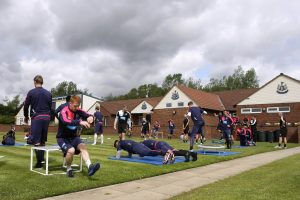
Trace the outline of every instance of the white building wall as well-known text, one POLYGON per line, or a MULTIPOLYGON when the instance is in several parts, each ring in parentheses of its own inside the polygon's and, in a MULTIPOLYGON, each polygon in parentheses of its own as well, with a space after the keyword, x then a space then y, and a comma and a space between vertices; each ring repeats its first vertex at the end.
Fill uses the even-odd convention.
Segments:
MULTIPOLYGON (((15 124, 18 125, 23 125, 24 123, 24 118, 25 120, 24 113, 24 106, 22 106, 22 107, 18 113, 17 114, 15 118, 16 118, 15 120, 15 124)), ((28 125, 31 125, 31 121, 29 117, 28 125)))
POLYGON ((91 97, 86 95, 82 95, 82 108, 83 110, 89 112, 87 113, 93 114, 95 112, 96 102, 99 102, 100 100, 96 98, 91 97))
POLYGON ((192 100, 191 99, 181 91, 178 87, 174 86, 163 98, 157 105, 155 108, 156 109, 166 109, 177 108, 188 107, 188 102, 192 100), (176 94, 174 93, 178 93, 179 98, 177 99, 172 99, 172 95, 176 94), (171 103, 172 105, 171 107, 167 107, 167 103, 171 103), (178 106, 178 103, 183 103, 183 106, 178 106))
POLYGON ((246 99, 240 102, 238 105, 243 105, 264 104, 268 104, 285 103, 289 103, 300 102, 300 83, 294 80, 282 75, 272 81, 267 85, 259 90, 255 93, 250 96, 246 99), (281 94, 277 92, 277 87, 282 83, 280 82, 284 82, 287 86, 288 92, 283 94, 281 94))

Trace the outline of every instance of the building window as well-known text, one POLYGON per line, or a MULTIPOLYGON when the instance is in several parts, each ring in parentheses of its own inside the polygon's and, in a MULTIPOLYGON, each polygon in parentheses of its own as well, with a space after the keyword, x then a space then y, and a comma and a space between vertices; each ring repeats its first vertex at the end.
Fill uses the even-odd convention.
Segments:
POLYGON ((178 102, 178 107, 183 107, 184 106, 184 102, 178 102))
POLYGON ((172 103, 166 103, 166 107, 172 107, 172 103))
POLYGON ((262 113, 262 108, 241 108, 241 114, 249 114, 258 113, 262 113))
POLYGON ((268 107, 267 109, 267 113, 273 113, 286 112, 290 112, 290 107, 268 107))
POLYGON ((104 116, 103 119, 103 126, 108 126, 108 116, 104 116))
POLYGON ((262 108, 252 108, 251 113, 262 113, 262 108))
POLYGON ((23 118, 20 118, 20 125, 23 125, 23 118))

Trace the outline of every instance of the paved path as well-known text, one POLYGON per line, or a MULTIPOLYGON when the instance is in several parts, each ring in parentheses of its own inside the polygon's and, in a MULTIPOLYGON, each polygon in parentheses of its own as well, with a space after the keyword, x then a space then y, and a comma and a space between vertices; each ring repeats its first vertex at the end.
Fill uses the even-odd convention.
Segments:
POLYGON ((97 199, 106 200, 106 199, 113 200, 139 200, 143 199, 152 200, 158 200, 167 199, 171 197, 190 190, 228 177, 233 176, 248 170, 256 168, 283 158, 300 153, 300 147, 296 147, 294 148, 258 154, 229 161, 226 161, 205 166, 186 170, 140 180, 123 183, 79 192, 48 198, 45 200, 63 200, 68 199, 77 200, 99 200, 97 199), (168 187, 165 186, 167 183, 168 187))

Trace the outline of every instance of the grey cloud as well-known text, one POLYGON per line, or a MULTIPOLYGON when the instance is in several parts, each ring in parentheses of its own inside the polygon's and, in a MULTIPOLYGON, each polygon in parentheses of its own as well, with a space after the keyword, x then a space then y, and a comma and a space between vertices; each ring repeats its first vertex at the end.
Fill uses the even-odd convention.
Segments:
POLYGON ((32 88, 32 77, 39 73, 45 76, 45 86, 48 90, 64 80, 76 82, 81 88, 87 88, 97 96, 104 96, 111 93, 115 95, 126 92, 133 87, 137 87, 141 84, 154 82, 161 83, 166 75, 180 72, 185 77, 199 71, 205 71, 204 75, 209 77, 193 77, 207 80, 211 77, 219 78, 223 75, 231 74, 238 65, 242 65, 246 70, 254 66, 262 83, 271 79, 281 72, 292 75, 300 79, 299 69, 300 31, 299 1, 292 1, 284 2, 280 0, 253 1, 223 0, 210 1, 206 0, 172 0, 168 1, 160 0, 125 0, 121 1, 105 0, 76 1, 72 0, 29 0, 25 1, 11 0, 0 0, 0 77, 1 85, 0 92, 1 96, 12 95, 26 92, 32 88), (269 74, 265 75, 265 68, 271 69, 269 74), (81 79, 78 74, 84 75, 81 79))
POLYGON ((56 34, 56 41, 58 46, 67 51, 81 50, 95 48, 102 48, 112 50, 117 52, 121 55, 125 62, 131 63, 137 61, 154 62, 165 56, 172 56, 187 42, 200 34, 197 29, 192 32, 183 30, 184 20, 191 18, 200 14, 211 5, 214 1, 188 1, 188 4, 184 1, 94 1, 84 2, 64 1, 65 5, 61 5, 61 3, 52 3, 50 7, 52 11, 60 21, 60 27, 56 34), (68 6, 68 10, 64 10, 65 6, 68 6))

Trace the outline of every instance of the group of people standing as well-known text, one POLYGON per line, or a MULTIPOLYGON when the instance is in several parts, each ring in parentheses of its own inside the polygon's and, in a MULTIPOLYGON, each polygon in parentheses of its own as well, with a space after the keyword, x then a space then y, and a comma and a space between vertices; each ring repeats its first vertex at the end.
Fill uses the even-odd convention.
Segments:
MULTIPOLYGON (((71 165, 75 154, 81 153, 84 160, 88 168, 88 175, 91 176, 101 167, 99 163, 92 164, 86 146, 78 134, 78 127, 82 127, 89 128, 93 122, 95 127, 94 136, 94 144, 95 146, 99 135, 102 145, 104 141, 103 134, 103 116, 100 111, 100 106, 96 106, 96 112, 92 115, 80 109, 81 100, 79 96, 67 96, 65 105, 64 103, 55 110, 55 115, 59 122, 59 125, 56 137, 57 141, 65 156, 67 168, 67 177, 74 177, 71 165)), ((172 158, 176 155, 182 155, 186 157, 186 161, 191 155, 194 161, 197 160, 196 156, 189 152, 193 152, 194 143, 200 138, 203 143, 205 140, 203 128, 205 123, 203 117, 204 114, 208 114, 202 108, 195 106, 191 100, 188 104, 189 109, 184 117, 183 124, 184 142, 189 141, 189 151, 177 150, 167 144, 148 141, 141 148, 140 143, 137 145, 131 140, 125 140, 126 133, 132 128, 131 116, 126 106, 121 110, 117 112, 114 124, 114 129, 119 133, 119 140, 115 141, 115 146, 118 150, 122 149, 126 150, 130 153, 139 152, 135 149, 140 149, 139 154, 143 156, 148 155, 163 155, 162 154, 168 155, 164 162, 168 159, 172 164, 172 158), (189 129, 189 117, 193 123, 191 131, 189 129), (154 149, 161 145, 164 150, 160 149, 154 149), (138 146, 138 148, 133 148, 133 146, 138 146)), ((24 105, 24 110, 25 122, 26 124, 31 116, 31 134, 27 142, 35 146, 44 146, 47 141, 48 128, 51 116, 52 97, 51 93, 42 87, 43 83, 43 77, 38 75, 33 78, 35 88, 28 92, 24 105)), ((222 133, 222 137, 226 140, 226 146, 230 149, 233 141, 232 137, 233 125, 235 122, 228 111, 225 111, 218 115, 219 119, 218 130, 222 133)), ((280 114, 280 124, 281 136, 277 147, 281 148, 282 140, 284 143, 286 149, 286 138, 287 130, 286 121, 282 114, 280 114)), ((40 150, 35 151, 37 162, 35 167, 40 169, 43 165, 44 155, 44 151, 40 150)), ((142 136, 145 137, 150 130, 150 123, 149 119, 144 119, 142 124, 141 131, 142 136)), ((254 140, 256 143, 256 119, 252 118, 250 122, 251 131, 254 136, 254 140)), ((168 124, 169 130, 168 139, 172 138, 175 126, 172 120, 168 120, 168 124)), ((153 133, 157 132, 161 125, 156 121, 154 124, 153 133)))

